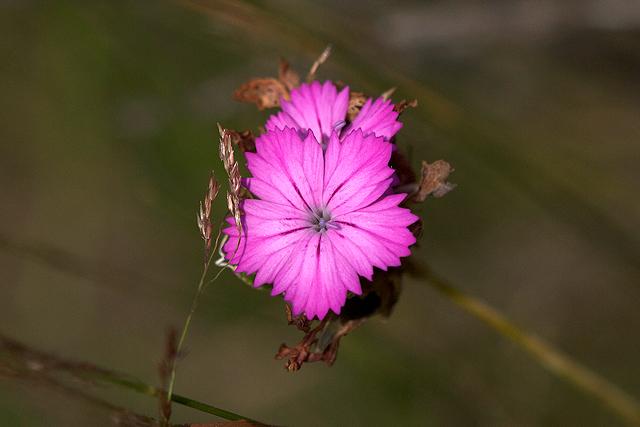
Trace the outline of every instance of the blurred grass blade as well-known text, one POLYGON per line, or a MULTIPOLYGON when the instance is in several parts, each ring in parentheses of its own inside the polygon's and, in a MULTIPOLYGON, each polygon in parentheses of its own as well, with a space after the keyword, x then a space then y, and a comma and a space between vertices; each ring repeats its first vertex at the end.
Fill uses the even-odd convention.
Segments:
POLYGON ((544 341, 523 330, 514 324, 502 314, 484 302, 462 292, 445 279, 438 276, 429 270, 425 271, 416 269, 412 272, 461 308, 490 327, 525 351, 550 372, 564 379, 584 393, 598 400, 630 425, 640 426, 640 403, 635 399, 617 386, 544 341))
MULTIPOLYGON (((3 373, 10 373, 9 378, 24 379, 40 379, 49 381, 56 375, 67 374, 67 380, 84 384, 111 384, 152 397, 158 398, 163 391, 155 387, 145 383, 129 375, 108 370, 90 363, 73 361, 32 348, 0 333, 0 379, 3 373)), ((170 397, 172 401, 181 405, 231 421, 246 421, 254 425, 265 426, 265 424, 239 414, 216 407, 175 393, 170 397)))

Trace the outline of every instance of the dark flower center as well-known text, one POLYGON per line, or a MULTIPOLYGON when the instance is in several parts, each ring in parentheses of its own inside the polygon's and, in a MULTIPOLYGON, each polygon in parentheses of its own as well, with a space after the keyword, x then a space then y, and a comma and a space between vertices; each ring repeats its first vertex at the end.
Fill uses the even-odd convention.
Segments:
POLYGON ((312 213, 311 224, 312 228, 316 231, 321 232, 325 232, 329 229, 336 229, 340 228, 338 224, 333 221, 329 212, 325 209, 317 209, 312 213))

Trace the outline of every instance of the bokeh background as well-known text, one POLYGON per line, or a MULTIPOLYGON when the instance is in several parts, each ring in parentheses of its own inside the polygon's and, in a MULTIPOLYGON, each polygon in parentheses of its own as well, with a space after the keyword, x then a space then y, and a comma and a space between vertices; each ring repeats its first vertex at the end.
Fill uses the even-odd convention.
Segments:
MULTIPOLYGON (((335 52, 319 76, 348 82, 352 88, 376 95, 396 85, 394 99, 419 98, 419 108, 404 113, 405 126, 397 138, 417 169, 421 160, 446 159, 455 166, 456 191, 420 206, 426 229, 415 256, 468 293, 481 298, 633 394, 640 397, 640 167, 640 3, 633 0, 398 1, 75 1, 1 0, 0 5, 0 331, 40 348, 128 372, 155 384, 166 328, 183 324, 203 263, 194 214, 212 168, 220 173, 215 136, 216 121, 235 129, 257 128, 267 115, 231 99, 232 90, 250 77, 275 75, 279 56, 287 57, 302 74, 329 42, 335 52)), ((294 343, 300 335, 285 323, 281 300, 253 290, 227 274, 203 296, 188 341, 188 355, 180 365, 176 389, 180 393, 271 423, 290 425, 371 425, 612 426, 620 422, 598 403, 545 371, 525 354, 420 281, 408 280, 392 318, 370 321, 343 341, 336 366, 308 365, 294 375, 272 358, 281 342, 294 343)), ((109 412, 50 390, 12 381, 0 381, 0 426, 110 425, 109 412)), ((156 415, 157 402, 122 390, 105 390, 101 395, 138 412, 156 415)), ((175 421, 208 421, 207 415, 174 405, 175 421)))

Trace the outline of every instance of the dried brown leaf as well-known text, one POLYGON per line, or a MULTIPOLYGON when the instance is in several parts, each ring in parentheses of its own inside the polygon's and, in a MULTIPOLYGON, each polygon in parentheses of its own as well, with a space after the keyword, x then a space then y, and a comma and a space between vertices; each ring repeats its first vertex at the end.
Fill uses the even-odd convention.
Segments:
POLYGON ((234 93, 234 98, 240 102, 253 103, 261 110, 268 108, 272 108, 280 106, 280 98, 288 99, 289 93, 286 86, 280 80, 273 78, 255 78, 240 86, 234 93))
POLYGON ((345 320, 335 315, 331 314, 326 317, 314 328, 307 332, 301 341, 295 347, 289 347, 283 343, 279 348, 275 356, 277 360, 287 359, 284 368, 290 372, 298 371, 306 363, 322 361, 330 366, 336 361, 340 340, 345 336, 364 322, 366 318, 345 320))
POLYGON ((416 194, 414 195, 413 200, 419 202, 423 202, 430 194, 434 197, 442 197, 454 188, 455 188, 455 185, 446 181, 450 173, 454 171, 450 164, 443 160, 438 160, 430 164, 425 161, 422 162, 421 177, 416 194))
POLYGON ((297 316, 293 316, 291 308, 289 304, 285 304, 285 308, 287 319, 289 325, 295 325, 298 330, 308 333, 310 329, 311 321, 303 314, 297 316))
POLYGON ((394 111, 399 112, 397 113, 402 114, 406 109, 411 108, 415 108, 419 105, 417 99, 413 99, 413 100, 406 101, 408 100, 403 100, 394 106, 394 111))
POLYGON ((305 324, 306 328, 302 329, 292 316, 290 311, 287 307, 287 317, 289 322, 305 332, 305 334, 300 342, 291 348, 283 343, 279 348, 275 358, 279 360, 286 359, 285 368, 289 371, 298 371, 305 363, 316 362, 324 362, 330 366, 335 362, 340 343, 343 337, 361 325, 372 316, 377 315, 388 317, 391 313, 399 297, 402 287, 402 270, 398 268, 391 268, 387 271, 376 271, 371 282, 362 278, 361 283, 363 292, 361 296, 355 296, 349 297, 339 316, 331 313, 314 327, 310 328, 312 322, 307 320, 305 324))

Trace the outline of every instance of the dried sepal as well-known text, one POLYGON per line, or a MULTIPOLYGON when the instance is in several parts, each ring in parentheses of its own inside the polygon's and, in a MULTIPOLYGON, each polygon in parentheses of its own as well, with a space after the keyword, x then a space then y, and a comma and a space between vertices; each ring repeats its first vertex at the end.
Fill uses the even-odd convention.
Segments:
POLYGON ((280 106, 280 98, 288 99, 289 93, 285 85, 280 80, 273 78, 255 78, 240 86, 234 93, 233 98, 241 102, 253 103, 261 110, 268 108, 272 108, 280 106))
POLYGON ((421 178, 416 192, 413 197, 413 200, 417 202, 422 202, 430 195, 437 198, 443 196, 453 189, 457 185, 447 182, 447 179, 450 173, 454 171, 454 170, 449 163, 443 160, 438 160, 430 164, 426 161, 422 161, 421 178))
POLYGON ((366 319, 355 319, 343 321, 336 315, 328 316, 315 327, 307 332, 302 340, 295 347, 290 347, 283 343, 274 357, 278 360, 286 359, 285 369, 291 372, 297 371, 306 363, 322 361, 331 366, 335 362, 340 342, 341 339, 354 329, 361 325, 366 319))
POLYGON ((303 316, 293 317, 290 308, 286 307, 287 318, 289 325, 293 325, 305 333, 301 341, 292 348, 282 343, 274 357, 279 360, 286 359, 285 368, 290 371, 297 371, 306 363, 322 361, 330 366, 335 362, 341 339, 373 316, 378 315, 385 317, 390 316, 399 298, 402 288, 402 280, 403 272, 402 268, 390 268, 386 271, 376 271, 371 281, 362 278, 361 283, 363 293, 359 296, 353 295, 349 298, 339 315, 332 313, 327 316, 315 326, 311 328, 312 321, 303 316))
POLYGON ((218 194, 219 190, 219 185, 212 170, 208 185, 208 189, 202 201, 200 202, 199 209, 197 216, 197 223, 201 236, 205 243, 205 260, 211 248, 212 242, 212 234, 213 226, 211 221, 212 205, 218 194))
POLYGON ((300 82, 300 76, 290 66, 289 62, 285 59, 281 58, 279 63, 278 78, 285 86, 289 91, 299 86, 300 82))
POLYGON ((349 95, 349 101, 347 113, 347 117, 349 121, 353 121, 358 114, 366 102, 368 98, 364 93, 360 92, 355 92, 351 91, 349 95))
POLYGON ((331 53, 332 47, 331 45, 328 45, 321 54, 312 65, 306 79, 308 83, 309 82, 313 81, 319 68, 329 57, 331 53))

